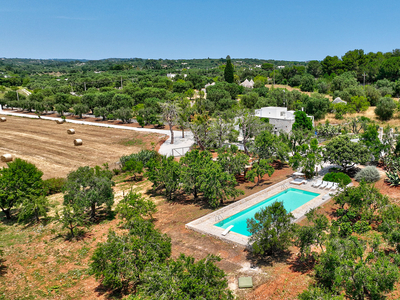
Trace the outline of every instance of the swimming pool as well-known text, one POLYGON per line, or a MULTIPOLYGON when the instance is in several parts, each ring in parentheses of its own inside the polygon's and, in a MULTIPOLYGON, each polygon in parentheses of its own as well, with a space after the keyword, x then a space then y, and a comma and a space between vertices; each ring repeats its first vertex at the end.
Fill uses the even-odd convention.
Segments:
POLYGON ((254 217, 255 213, 259 211, 260 209, 270 205, 276 201, 282 201, 285 208, 288 212, 290 212, 298 208, 321 194, 301 190, 293 188, 289 188, 284 191, 250 207, 217 223, 214 225, 225 229, 231 225, 235 225, 231 230, 231 231, 247 236, 251 235, 247 230, 247 219, 254 217))

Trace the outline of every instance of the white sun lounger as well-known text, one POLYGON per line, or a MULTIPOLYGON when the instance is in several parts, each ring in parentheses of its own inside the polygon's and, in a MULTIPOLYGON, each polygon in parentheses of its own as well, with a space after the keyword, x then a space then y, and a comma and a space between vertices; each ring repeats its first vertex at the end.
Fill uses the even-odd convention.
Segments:
POLYGON ((306 180, 299 178, 297 178, 289 182, 292 184, 300 185, 307 182, 306 180))
POLYGON ((312 184, 313 187, 317 187, 321 185, 322 184, 322 180, 318 180, 312 184))
POLYGON ((320 184, 319 188, 323 189, 327 186, 328 182, 327 181, 323 181, 321 185, 320 184))
POLYGON ((231 225, 225 229, 222 233, 223 236, 226 236, 234 226, 235 225, 231 225))
POLYGON ((325 189, 329 189, 327 190, 331 189, 334 183, 332 182, 328 182, 328 183, 325 188, 325 189))
POLYGON ((332 190, 337 190, 338 186, 339 188, 339 183, 333 183, 333 185, 331 189, 332 190))

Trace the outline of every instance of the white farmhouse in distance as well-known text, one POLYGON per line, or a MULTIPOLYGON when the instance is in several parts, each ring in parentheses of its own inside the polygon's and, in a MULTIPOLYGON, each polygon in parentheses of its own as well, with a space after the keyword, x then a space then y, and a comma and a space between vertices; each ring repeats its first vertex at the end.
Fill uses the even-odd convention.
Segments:
MULTIPOLYGON (((262 118, 268 118, 270 124, 274 125, 274 132, 276 135, 279 131, 283 131, 287 133, 291 131, 293 123, 295 122, 295 117, 294 115, 295 111, 288 111, 286 107, 263 107, 263 108, 255 110, 255 116, 262 118)), ((314 127, 314 117, 307 115, 311 119, 314 127)))

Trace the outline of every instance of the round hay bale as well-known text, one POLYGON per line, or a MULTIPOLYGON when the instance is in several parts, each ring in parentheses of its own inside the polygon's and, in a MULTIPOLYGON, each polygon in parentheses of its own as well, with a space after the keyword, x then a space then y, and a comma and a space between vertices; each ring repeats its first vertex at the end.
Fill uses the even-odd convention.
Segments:
POLYGON ((81 146, 83 143, 81 139, 75 139, 74 141, 74 145, 77 146, 81 146))
POLYGON ((58 124, 62 124, 66 121, 62 119, 60 120, 56 120, 56 123, 58 124))
POLYGON ((0 122, 6 122, 6 117, 1 117, 0 120, 0 122))
POLYGON ((9 162, 13 160, 13 158, 11 154, 5 154, 1 156, 1 161, 4 162, 9 162))
POLYGON ((68 129, 67 132, 69 134, 75 134, 75 130, 73 129, 68 129))

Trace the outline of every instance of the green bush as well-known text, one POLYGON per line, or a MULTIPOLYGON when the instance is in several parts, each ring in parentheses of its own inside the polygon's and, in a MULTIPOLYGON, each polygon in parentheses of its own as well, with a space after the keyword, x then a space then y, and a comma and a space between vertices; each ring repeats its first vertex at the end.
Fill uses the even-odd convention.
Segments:
POLYGON ((159 155, 156 151, 152 150, 141 150, 140 152, 131 154, 132 155, 122 156, 120 159, 121 169, 123 169, 124 168, 126 163, 131 160, 137 161, 142 163, 145 168, 146 166, 146 164, 152 159, 158 156, 159 155))
POLYGON ((62 188, 66 181, 66 179, 64 178, 49 178, 51 179, 44 180, 44 187, 47 192, 48 195, 51 195, 62 192, 62 188))
POLYGON ((329 172, 331 173, 327 173, 323 178, 324 181, 327 181, 339 183, 343 183, 344 185, 348 185, 351 181, 350 177, 347 175, 341 172, 329 172))
POLYGON ((380 174, 376 167, 372 166, 368 166, 357 173, 355 177, 355 180, 359 182, 363 180, 370 183, 378 181, 380 178, 380 174))

